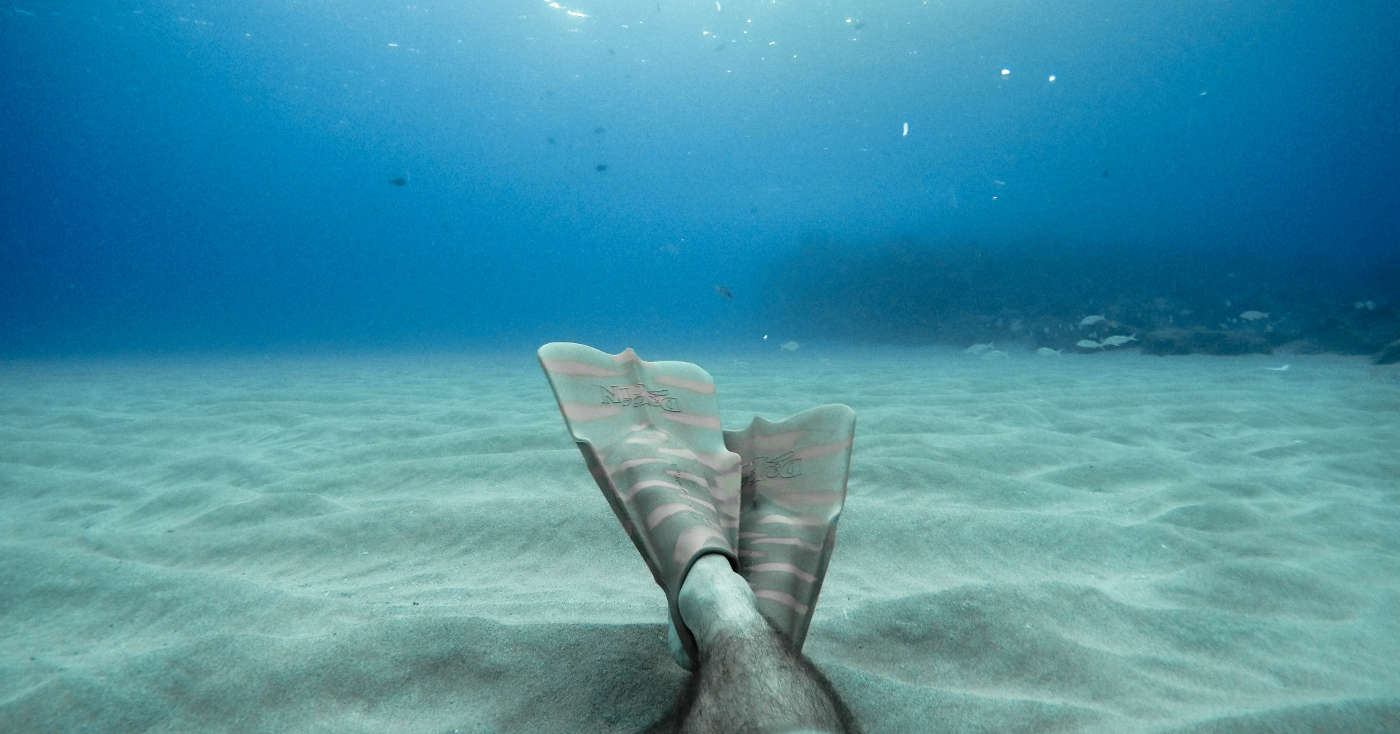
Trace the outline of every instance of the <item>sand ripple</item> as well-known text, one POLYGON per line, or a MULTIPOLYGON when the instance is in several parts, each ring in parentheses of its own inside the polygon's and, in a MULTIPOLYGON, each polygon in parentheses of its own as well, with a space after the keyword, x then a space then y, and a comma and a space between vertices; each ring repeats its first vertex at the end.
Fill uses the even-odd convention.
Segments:
MULTIPOLYGON (((516 731, 635 731, 659 715, 686 678, 664 652, 664 602, 582 466, 531 354, 237 362, 0 365, 0 626, 0 731, 516 731)), ((1267 372, 1267 361, 1098 355, 987 362, 920 350, 834 353, 810 344, 779 359, 694 355, 716 375, 726 425, 742 425, 754 411, 775 418, 828 400, 850 403, 860 416, 849 503, 807 650, 838 685, 870 732, 1073 731, 1116 732, 1395 731, 1400 727, 1400 384, 1356 360, 1294 357, 1289 372, 1267 372)))

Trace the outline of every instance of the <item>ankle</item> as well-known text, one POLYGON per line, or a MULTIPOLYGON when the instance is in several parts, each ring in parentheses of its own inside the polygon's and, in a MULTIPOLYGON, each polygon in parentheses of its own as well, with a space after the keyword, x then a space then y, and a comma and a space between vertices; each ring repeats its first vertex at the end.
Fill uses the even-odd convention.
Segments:
POLYGON ((718 554, 707 554, 693 563, 676 598, 683 621, 695 637, 698 646, 703 651, 726 634, 736 634, 766 625, 757 609, 756 598, 743 577, 733 571, 726 556, 718 554))

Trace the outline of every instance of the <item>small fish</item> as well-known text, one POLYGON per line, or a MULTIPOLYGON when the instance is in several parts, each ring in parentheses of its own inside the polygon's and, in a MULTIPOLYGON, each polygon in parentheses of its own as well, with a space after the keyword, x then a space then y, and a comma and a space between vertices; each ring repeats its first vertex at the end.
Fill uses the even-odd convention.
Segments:
POLYGON ((606 132, 606 128, 600 126, 594 128, 593 131, 594 134, 602 134, 606 132))
POLYGON ((1285 364, 1278 367, 1268 367, 1263 368, 1270 371, 1281 372, 1287 371, 1291 368, 1291 364, 1285 364))
POLYGON ((716 284, 713 287, 714 291, 720 296, 731 301, 733 298, 732 292, 726 286, 716 284))
POLYGON ((599 173, 607 171, 609 167, 609 165, 605 163, 601 163, 596 165, 595 166, 595 171, 599 172, 599 173))
POLYGON ((401 187, 406 185, 409 181, 409 177, 405 173, 405 175, 398 176, 389 180, 392 185, 401 187))

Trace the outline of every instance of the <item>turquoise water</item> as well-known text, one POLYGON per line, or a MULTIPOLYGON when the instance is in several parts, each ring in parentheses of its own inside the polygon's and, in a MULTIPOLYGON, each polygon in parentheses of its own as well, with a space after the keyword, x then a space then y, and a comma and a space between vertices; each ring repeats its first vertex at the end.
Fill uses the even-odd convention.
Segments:
POLYGON ((26 355, 427 348, 507 343, 525 349, 553 339, 634 341, 664 332, 680 345, 823 338, 960 344, 1025 336, 1005 326, 1018 319, 1039 328, 1103 313, 1140 332, 1169 324, 1214 329, 1249 309, 1271 314, 1279 343, 1305 338, 1325 350, 1370 353, 1394 338, 1400 179, 1396 175, 1397 73, 1389 59, 1400 22, 1392 2, 1172 2, 1146 6, 1109 2, 854 2, 599 0, 591 3, 499 2, 108 2, 86 5, 49 0, 12 4, 0 13, 6 56, 0 123, 7 145, 0 185, 0 355, 26 355))
POLYGON ((664 602, 578 461, 533 358, 538 344, 561 340, 704 364, 719 380, 726 427, 839 400, 859 414, 850 503, 807 649, 872 731, 1388 731, 1398 724, 1396 369, 1373 363, 1400 355, 1400 74, 1391 62, 1400 25, 1396 3, 837 0, 469 0, 465 2, 29 0, 0 8, 0 165, 0 594, 0 731, 632 731, 655 719, 685 682, 663 649, 664 602))

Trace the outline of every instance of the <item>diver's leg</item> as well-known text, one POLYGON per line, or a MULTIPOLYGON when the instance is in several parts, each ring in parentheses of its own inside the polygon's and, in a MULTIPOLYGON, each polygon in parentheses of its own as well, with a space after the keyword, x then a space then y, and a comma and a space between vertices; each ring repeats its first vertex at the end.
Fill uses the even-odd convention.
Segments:
POLYGON ((774 734, 806 731, 840 733, 859 731, 849 712, 823 675, 758 613, 755 596, 743 578, 733 571, 727 558, 712 553, 698 559, 687 574, 678 598, 682 618, 695 637, 700 651, 699 669, 674 713, 677 733, 761 732, 774 734))

